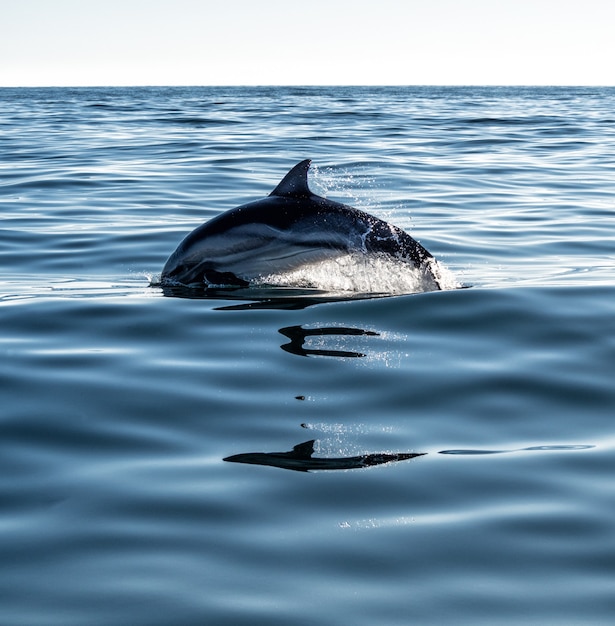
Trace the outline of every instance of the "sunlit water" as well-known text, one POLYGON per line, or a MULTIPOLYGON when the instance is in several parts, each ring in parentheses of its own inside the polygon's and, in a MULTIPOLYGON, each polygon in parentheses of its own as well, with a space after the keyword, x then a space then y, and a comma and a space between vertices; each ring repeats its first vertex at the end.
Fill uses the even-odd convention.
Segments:
POLYGON ((615 89, 348 88, 156 89, 0 89, 0 401, 1 523, 0 623, 9 625, 156 624, 611 624, 615 611, 615 244, 615 89), (450 279, 470 288, 420 293, 396 267, 343 261, 263 288, 195 290, 149 286, 179 242, 195 226, 227 209, 266 196, 290 168, 304 157, 314 159, 313 190, 402 226, 434 254, 450 279), (313 440, 313 459, 332 459, 328 470, 290 472, 294 446, 313 440), (266 464, 226 462, 225 458, 253 453, 266 464), (397 453, 424 453, 414 458, 390 459, 397 453))

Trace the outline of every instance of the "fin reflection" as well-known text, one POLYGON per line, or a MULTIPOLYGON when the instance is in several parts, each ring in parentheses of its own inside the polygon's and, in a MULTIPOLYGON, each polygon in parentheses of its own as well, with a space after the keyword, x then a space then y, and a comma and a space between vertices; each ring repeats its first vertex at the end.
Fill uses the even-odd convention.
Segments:
POLYGON ((331 336, 379 336, 379 333, 356 328, 342 327, 326 327, 306 329, 301 326, 292 326, 283 328, 277 331, 289 339, 289 343, 279 346, 284 350, 290 353, 300 356, 323 356, 345 358, 359 358, 367 356, 361 352, 339 350, 323 349, 309 349, 304 347, 305 342, 308 337, 331 336))

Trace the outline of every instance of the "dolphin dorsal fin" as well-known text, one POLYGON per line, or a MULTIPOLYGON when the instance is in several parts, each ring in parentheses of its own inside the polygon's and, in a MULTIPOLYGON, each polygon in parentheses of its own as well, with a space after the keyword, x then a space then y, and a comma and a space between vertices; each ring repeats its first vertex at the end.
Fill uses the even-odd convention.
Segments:
POLYGON ((306 159, 293 167, 270 194, 270 196, 279 196, 306 197, 312 195, 308 185, 308 181, 307 177, 311 161, 310 159, 306 159))

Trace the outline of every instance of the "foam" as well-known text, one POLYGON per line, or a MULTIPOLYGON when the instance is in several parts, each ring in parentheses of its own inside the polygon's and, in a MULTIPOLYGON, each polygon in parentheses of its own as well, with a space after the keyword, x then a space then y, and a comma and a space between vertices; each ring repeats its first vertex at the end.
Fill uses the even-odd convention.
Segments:
POLYGON ((253 282, 257 284, 280 287, 287 287, 342 292, 391 294, 417 293, 438 290, 438 284, 441 290, 456 289, 459 285, 451 271, 435 259, 431 259, 426 267, 417 268, 405 261, 392 258, 390 256, 358 253, 353 253, 305 265, 296 270, 263 276, 253 282))

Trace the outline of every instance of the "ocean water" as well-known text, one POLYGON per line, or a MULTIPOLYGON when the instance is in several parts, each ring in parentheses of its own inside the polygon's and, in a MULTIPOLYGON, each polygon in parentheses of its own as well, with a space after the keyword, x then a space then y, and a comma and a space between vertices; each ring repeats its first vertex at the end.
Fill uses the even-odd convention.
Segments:
POLYGON ((430 88, 243 88, 1 89, 0 99, 0 621, 3 625, 480 624, 611 624, 615 609, 615 88, 430 88), (436 292, 404 293, 390 287, 387 269, 359 268, 343 275, 354 279, 333 289, 261 288, 188 291, 154 286, 166 259, 188 231, 224 210, 267 195, 295 162, 313 158, 312 188, 327 197, 359 207, 407 230, 436 256, 461 287, 436 292))

